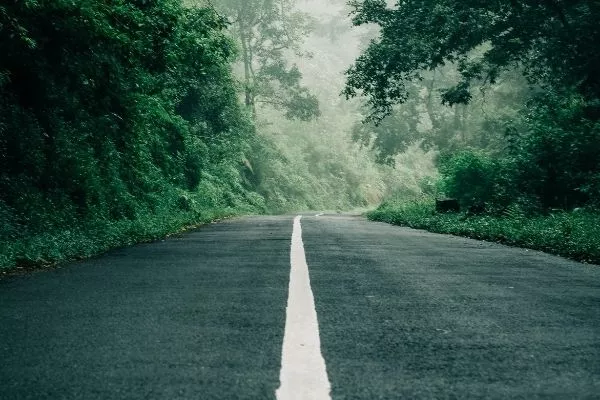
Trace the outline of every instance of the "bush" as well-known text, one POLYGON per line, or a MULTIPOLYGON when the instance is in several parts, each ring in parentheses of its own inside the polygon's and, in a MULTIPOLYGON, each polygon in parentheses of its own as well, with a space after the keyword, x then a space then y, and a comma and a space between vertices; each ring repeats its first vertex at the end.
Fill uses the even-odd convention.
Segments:
POLYGON ((560 212, 550 215, 530 216, 513 207, 509 208, 505 214, 496 216, 486 215, 468 217, 464 214, 434 214, 435 207, 432 199, 407 203, 384 203, 377 209, 367 214, 369 219, 420 229, 425 229, 433 232, 450 234, 535 249, 586 262, 600 264, 600 213, 588 210, 580 210, 572 212, 560 212))
POLYGON ((600 157, 600 120, 589 111, 594 102, 590 102, 573 93, 562 93, 550 92, 543 98, 537 98, 530 102, 525 118, 528 131, 512 139, 517 144, 512 149, 512 154, 516 160, 517 178, 515 182, 520 192, 530 195, 538 199, 543 208, 558 208, 569 209, 588 204, 597 204, 600 200, 600 157))
POLYGON ((498 159, 479 151, 465 150, 446 159, 441 162, 440 171, 442 177, 439 183, 440 191, 449 197, 458 199, 463 209, 479 204, 484 203, 490 208, 497 209, 502 209, 506 207, 517 198, 518 194, 514 191, 512 183, 515 175, 514 164, 510 161, 498 159))

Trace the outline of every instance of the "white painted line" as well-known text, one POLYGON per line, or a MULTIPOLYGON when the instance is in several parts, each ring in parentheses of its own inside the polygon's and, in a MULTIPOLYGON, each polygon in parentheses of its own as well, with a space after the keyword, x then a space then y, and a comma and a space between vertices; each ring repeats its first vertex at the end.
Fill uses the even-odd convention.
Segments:
POLYGON ((280 373, 280 386, 276 393, 277 400, 331 400, 330 394, 331 386, 327 375, 325 361, 321 353, 318 323, 313 294, 310 285, 309 273, 302 240, 301 215, 294 219, 291 248, 291 268, 287 311, 282 353, 282 365, 280 373))
POLYGON ((318 213, 320 214, 316 214, 315 217, 319 217, 324 215, 324 213, 318 213))

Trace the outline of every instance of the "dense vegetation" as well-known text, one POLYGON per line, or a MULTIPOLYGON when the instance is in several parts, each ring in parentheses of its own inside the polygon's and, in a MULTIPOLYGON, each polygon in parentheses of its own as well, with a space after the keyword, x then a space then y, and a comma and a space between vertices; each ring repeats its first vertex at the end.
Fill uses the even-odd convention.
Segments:
POLYGON ((356 119, 349 108, 338 99, 343 82, 341 72, 351 60, 348 56, 335 59, 336 66, 326 76, 314 65, 302 43, 311 39, 310 51, 324 55, 330 48, 341 49, 315 28, 330 23, 316 10, 312 13, 297 9, 294 1, 170 0, 48 2, 31 0, 0 5, 0 132, 0 267, 30 267, 97 254, 109 248, 154 239, 218 217, 242 213, 283 212, 301 209, 347 209, 372 205, 401 180, 392 177, 391 167, 375 165, 369 152, 351 143, 346 128, 356 119), (324 118, 319 101, 335 101, 335 107, 324 106, 324 118), (304 83, 300 63, 307 68, 309 85, 304 83), (346 123, 337 121, 339 111, 344 110, 346 123))
POLYGON ((572 213, 559 210, 549 215, 528 214, 517 208, 510 208, 501 215, 486 214, 444 213, 436 213, 433 199, 422 199, 418 201, 395 201, 391 199, 367 214, 370 219, 418 229, 424 229, 434 232, 468 237, 480 240, 492 241, 509 245, 539 250, 585 262, 600 264, 600 216, 598 212, 583 210, 572 213))
POLYGON ((109 247, 164 235, 186 225, 245 210, 262 210, 262 199, 244 186, 239 171, 244 152, 253 134, 251 122, 239 104, 230 65, 235 55, 235 46, 225 33, 226 21, 210 8, 185 9, 178 0, 114 1, 109 5, 95 1, 37 1, 8 2, 0 6, 0 143, 0 266, 49 262, 94 253, 109 247))
POLYGON ((485 2, 442 0, 427 2, 398 2, 391 8, 382 0, 352 1, 355 25, 374 23, 381 27, 380 33, 348 71, 346 96, 366 95, 370 111, 365 125, 355 127, 354 139, 374 147, 383 163, 412 142, 439 149, 440 181, 422 189, 431 197, 450 197, 458 199, 463 209, 488 213, 484 219, 444 216, 432 217, 428 198, 417 207, 406 200, 391 199, 371 217, 447 232, 463 233, 551 250, 578 258, 598 260, 596 249, 600 247, 600 236, 594 227, 600 199, 600 86, 597 73, 600 63, 597 47, 600 37, 596 22, 600 16, 599 4, 588 1, 515 1, 485 2), (567 211, 558 218, 556 209, 567 211), (533 240, 527 232, 538 232, 533 240), (577 214, 567 213, 576 208, 577 214))
MULTIPOLYGON (((280 0, 116 0, 109 2, 28 0, 0 4, 0 230, 0 268, 44 264, 96 254, 112 247, 157 238, 226 215, 316 209, 342 210, 368 207, 385 200, 377 218, 412 224, 401 212, 420 198, 420 212, 430 213, 433 198, 446 196, 458 199, 463 209, 485 213, 481 216, 440 216, 454 233, 477 230, 492 220, 513 222, 573 219, 543 232, 588 232, 592 241, 583 247, 600 247, 599 236, 582 221, 595 221, 600 198, 600 85, 596 72, 600 65, 597 49, 599 7, 594 1, 511 1, 487 2, 444 0, 425 2, 354 1, 280 0)), ((525 244, 512 229, 484 237, 525 244)), ((570 247, 562 253, 583 259, 592 253, 570 247)), ((416 225, 440 230, 429 216, 416 225)))

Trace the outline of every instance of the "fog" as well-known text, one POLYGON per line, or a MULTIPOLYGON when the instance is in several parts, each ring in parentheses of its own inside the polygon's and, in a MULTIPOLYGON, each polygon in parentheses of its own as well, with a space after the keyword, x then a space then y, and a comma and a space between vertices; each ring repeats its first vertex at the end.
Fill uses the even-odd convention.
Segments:
MULTIPOLYGON (((519 131, 523 121, 518 112, 532 91, 519 70, 508 71, 492 83, 482 82, 481 87, 471 91, 469 104, 444 104, 443 92, 460 83, 460 66, 450 62, 430 70, 418 71, 416 79, 405 82, 408 97, 383 115, 369 105, 369 98, 344 95, 348 77, 347 72, 373 40, 378 41, 379 29, 376 25, 353 26, 350 6, 343 0, 324 3, 312 0, 282 0, 272 4, 265 15, 265 3, 233 0, 217 0, 212 3, 231 21, 229 30, 240 48, 235 70, 240 80, 241 98, 252 112, 259 144, 247 154, 253 182, 266 201, 268 209, 276 212, 297 209, 349 209, 373 206, 391 197, 411 200, 438 192, 438 160, 465 149, 478 149, 494 154, 506 150, 505 131, 519 131)), ((487 50, 485 44, 468 53, 466 60, 477 62, 487 50)))
POLYGON ((263 167, 264 180, 262 187, 266 198, 274 200, 271 208, 284 210, 289 208, 348 209, 372 206, 381 202, 383 198, 397 194, 410 197, 422 195, 421 182, 433 179, 437 174, 434 164, 435 150, 423 150, 417 143, 412 144, 399 154, 394 155, 394 163, 382 164, 376 162, 376 155, 369 143, 358 143, 352 139, 352 133, 360 126, 365 117, 361 99, 347 99, 341 94, 345 84, 345 72, 374 35, 374 27, 353 27, 345 1, 324 4, 318 1, 299 1, 296 5, 297 10, 306 14, 311 21, 312 32, 303 39, 298 51, 287 51, 286 58, 288 63, 297 65, 302 74, 302 83, 319 99, 320 117, 310 122, 291 120, 282 117, 281 112, 265 106, 258 108, 257 119, 258 133, 274 145, 282 159, 263 167))

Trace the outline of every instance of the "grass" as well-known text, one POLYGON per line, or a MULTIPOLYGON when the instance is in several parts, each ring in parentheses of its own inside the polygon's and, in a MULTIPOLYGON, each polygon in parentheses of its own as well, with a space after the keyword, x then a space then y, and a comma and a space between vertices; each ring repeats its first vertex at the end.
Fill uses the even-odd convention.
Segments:
POLYGON ((41 234, 0 241, 0 275, 37 269, 51 267, 59 263, 83 259, 99 255, 111 249, 128 246, 138 243, 154 241, 175 234, 180 233, 206 223, 216 220, 242 214, 239 210, 231 208, 223 208, 204 211, 200 213, 191 211, 183 211, 175 212, 168 210, 152 214, 133 220, 109 221, 94 221, 85 223, 66 229, 52 229, 41 234))
POLYGON ((503 216, 483 215, 468 216, 463 213, 451 213, 443 214, 435 213, 435 203, 429 199, 420 201, 383 203, 378 209, 367 213, 368 219, 439 233, 449 234, 483 240, 492 241, 509 245, 539 250, 587 263, 600 264, 600 213, 590 211, 568 212, 560 212, 549 215, 529 216, 514 209, 509 209, 503 216))

